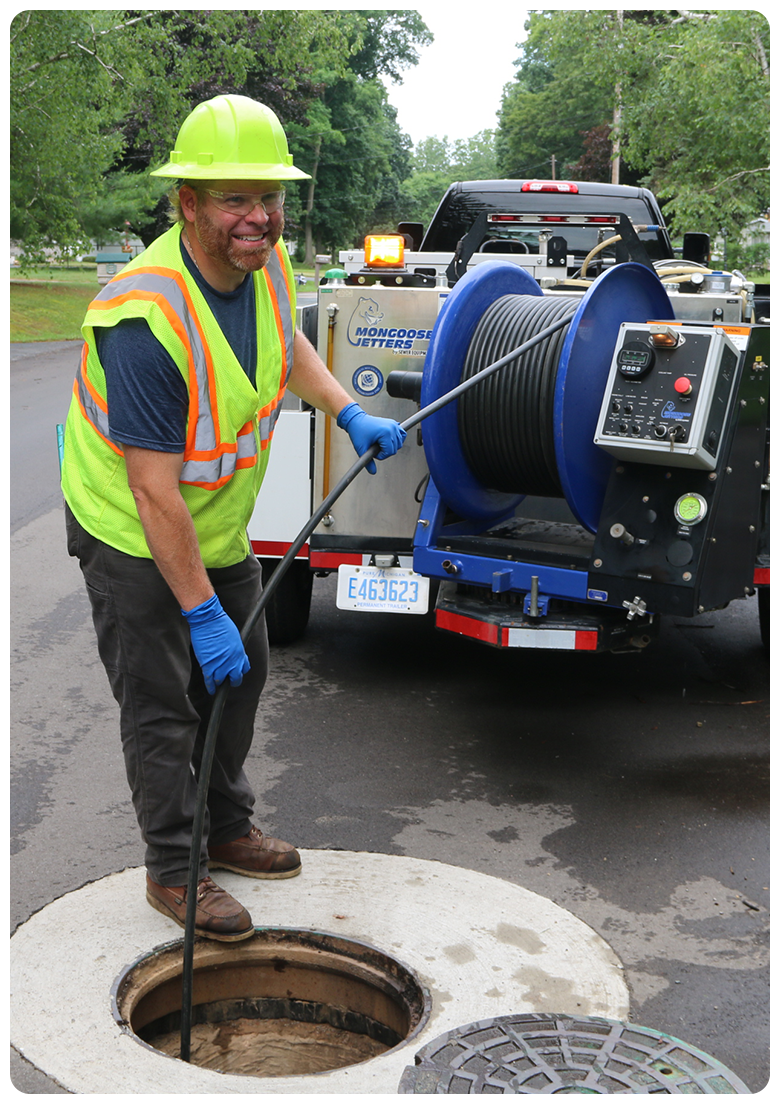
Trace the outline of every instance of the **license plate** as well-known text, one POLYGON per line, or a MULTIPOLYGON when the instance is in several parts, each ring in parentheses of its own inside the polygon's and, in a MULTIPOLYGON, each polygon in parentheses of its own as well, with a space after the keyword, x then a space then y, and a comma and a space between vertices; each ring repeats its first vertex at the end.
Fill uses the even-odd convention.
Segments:
POLYGON ((429 600, 429 579, 405 568, 386 568, 341 564, 338 569, 337 608, 349 610, 425 614, 428 610, 429 600))

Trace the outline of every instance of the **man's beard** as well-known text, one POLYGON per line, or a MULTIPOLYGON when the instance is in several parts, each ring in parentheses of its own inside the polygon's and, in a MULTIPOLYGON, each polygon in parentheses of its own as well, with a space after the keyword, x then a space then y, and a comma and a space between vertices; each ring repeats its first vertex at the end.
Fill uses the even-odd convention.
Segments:
POLYGON ((272 227, 269 222, 268 235, 256 248, 236 248, 230 233, 212 219, 205 209, 199 205, 196 211, 195 232, 200 245, 211 258, 228 265, 237 270, 245 272, 257 271, 266 265, 273 249, 281 236, 284 226, 283 211, 277 223, 272 227))

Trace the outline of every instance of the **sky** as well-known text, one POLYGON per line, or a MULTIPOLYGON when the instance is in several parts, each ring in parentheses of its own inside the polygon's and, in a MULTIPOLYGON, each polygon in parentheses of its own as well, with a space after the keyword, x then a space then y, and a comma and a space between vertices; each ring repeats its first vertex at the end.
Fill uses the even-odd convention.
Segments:
POLYGON ((451 3, 418 4, 414 6, 434 36, 434 44, 420 49, 420 60, 417 66, 404 71, 403 85, 386 82, 390 103, 397 108, 399 126, 415 143, 429 136, 453 140, 470 137, 484 129, 495 129, 504 85, 513 79, 516 71, 513 63, 518 57, 517 43, 523 39, 527 12, 507 3, 485 3, 486 21, 476 17, 479 6, 474 0, 461 6, 451 3))

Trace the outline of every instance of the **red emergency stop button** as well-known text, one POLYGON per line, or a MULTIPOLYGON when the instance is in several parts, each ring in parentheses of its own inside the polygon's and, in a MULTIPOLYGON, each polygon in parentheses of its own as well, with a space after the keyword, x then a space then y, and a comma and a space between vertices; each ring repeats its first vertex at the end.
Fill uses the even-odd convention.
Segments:
POLYGON ((674 388, 677 393, 682 396, 687 396, 691 394, 693 389, 691 381, 685 377, 680 377, 674 381, 674 388))

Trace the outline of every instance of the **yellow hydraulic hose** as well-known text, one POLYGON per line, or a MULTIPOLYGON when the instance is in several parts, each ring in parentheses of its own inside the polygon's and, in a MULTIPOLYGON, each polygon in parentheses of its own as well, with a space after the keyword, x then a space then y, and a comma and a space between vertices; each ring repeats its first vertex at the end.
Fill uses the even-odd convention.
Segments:
POLYGON ((608 246, 622 240, 622 235, 618 234, 596 245, 586 257, 580 271, 580 276, 585 277, 588 265, 593 258, 601 251, 608 246))
MULTIPOLYGON (((330 462, 332 419, 325 415, 324 438, 323 478, 322 501, 327 497, 330 489, 330 462)), ((329 315, 328 326, 326 356, 326 365, 331 375, 333 371, 334 343, 334 333, 338 308, 335 304, 331 304, 328 310, 329 315)))

